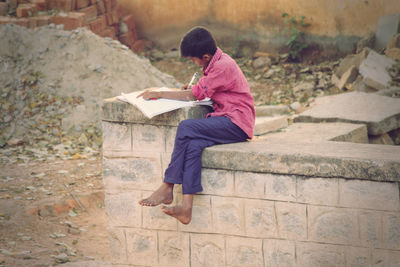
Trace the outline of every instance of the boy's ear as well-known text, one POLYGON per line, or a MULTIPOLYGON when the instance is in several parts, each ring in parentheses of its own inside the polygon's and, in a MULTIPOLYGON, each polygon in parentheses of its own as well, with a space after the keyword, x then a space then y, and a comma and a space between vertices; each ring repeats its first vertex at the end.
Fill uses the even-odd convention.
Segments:
POLYGON ((206 54, 202 56, 202 60, 203 60, 207 62, 209 62, 211 60, 212 56, 211 54, 206 54))

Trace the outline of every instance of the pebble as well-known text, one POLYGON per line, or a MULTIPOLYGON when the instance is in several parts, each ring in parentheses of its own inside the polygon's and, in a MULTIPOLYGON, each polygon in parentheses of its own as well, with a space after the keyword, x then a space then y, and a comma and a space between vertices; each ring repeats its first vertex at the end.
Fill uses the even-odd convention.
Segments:
POLYGON ((55 256, 53 256, 57 264, 58 263, 64 263, 69 262, 69 259, 67 254, 66 253, 62 253, 60 254, 59 254, 55 256))

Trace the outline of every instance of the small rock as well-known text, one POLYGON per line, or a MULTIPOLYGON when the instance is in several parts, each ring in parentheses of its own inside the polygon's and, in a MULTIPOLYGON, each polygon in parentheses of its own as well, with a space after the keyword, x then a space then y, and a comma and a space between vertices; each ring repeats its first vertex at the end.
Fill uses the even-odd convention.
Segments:
POLYGON ((295 111, 301 108, 302 106, 299 102, 295 102, 289 105, 289 106, 291 109, 295 111))
POLYGON ((56 262, 59 263, 64 263, 69 262, 69 259, 67 254, 63 253, 60 254, 55 256, 53 256, 56 262))
POLYGON ((255 69, 260 69, 265 67, 271 65, 272 62, 270 58, 268 57, 260 57, 256 59, 255 59, 252 64, 255 69))

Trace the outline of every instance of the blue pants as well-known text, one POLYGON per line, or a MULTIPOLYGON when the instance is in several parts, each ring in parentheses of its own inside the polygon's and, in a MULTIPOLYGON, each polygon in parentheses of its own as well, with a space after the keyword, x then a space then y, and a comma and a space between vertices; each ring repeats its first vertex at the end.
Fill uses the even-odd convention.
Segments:
POLYGON ((239 142, 244 142, 248 138, 247 134, 227 117, 209 117, 202 119, 190 119, 182 121, 179 125, 176 133, 174 148, 169 166, 165 171, 164 182, 176 184, 182 184, 183 194, 193 194, 202 191, 201 180, 201 161, 202 151, 207 147, 218 144, 225 144, 239 142))

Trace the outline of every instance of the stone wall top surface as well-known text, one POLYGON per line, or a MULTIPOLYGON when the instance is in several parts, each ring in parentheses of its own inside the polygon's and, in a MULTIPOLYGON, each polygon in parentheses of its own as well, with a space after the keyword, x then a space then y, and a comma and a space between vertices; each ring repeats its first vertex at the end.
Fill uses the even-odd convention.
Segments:
POLYGON ((353 179, 362 179, 380 181, 393 181, 400 182, 400 147, 342 142, 323 141, 312 143, 307 143, 284 141, 278 143, 271 141, 253 141, 249 142, 215 146, 205 149, 202 157, 203 167, 256 172, 267 172, 283 174, 290 174, 320 177, 337 177, 353 179))

